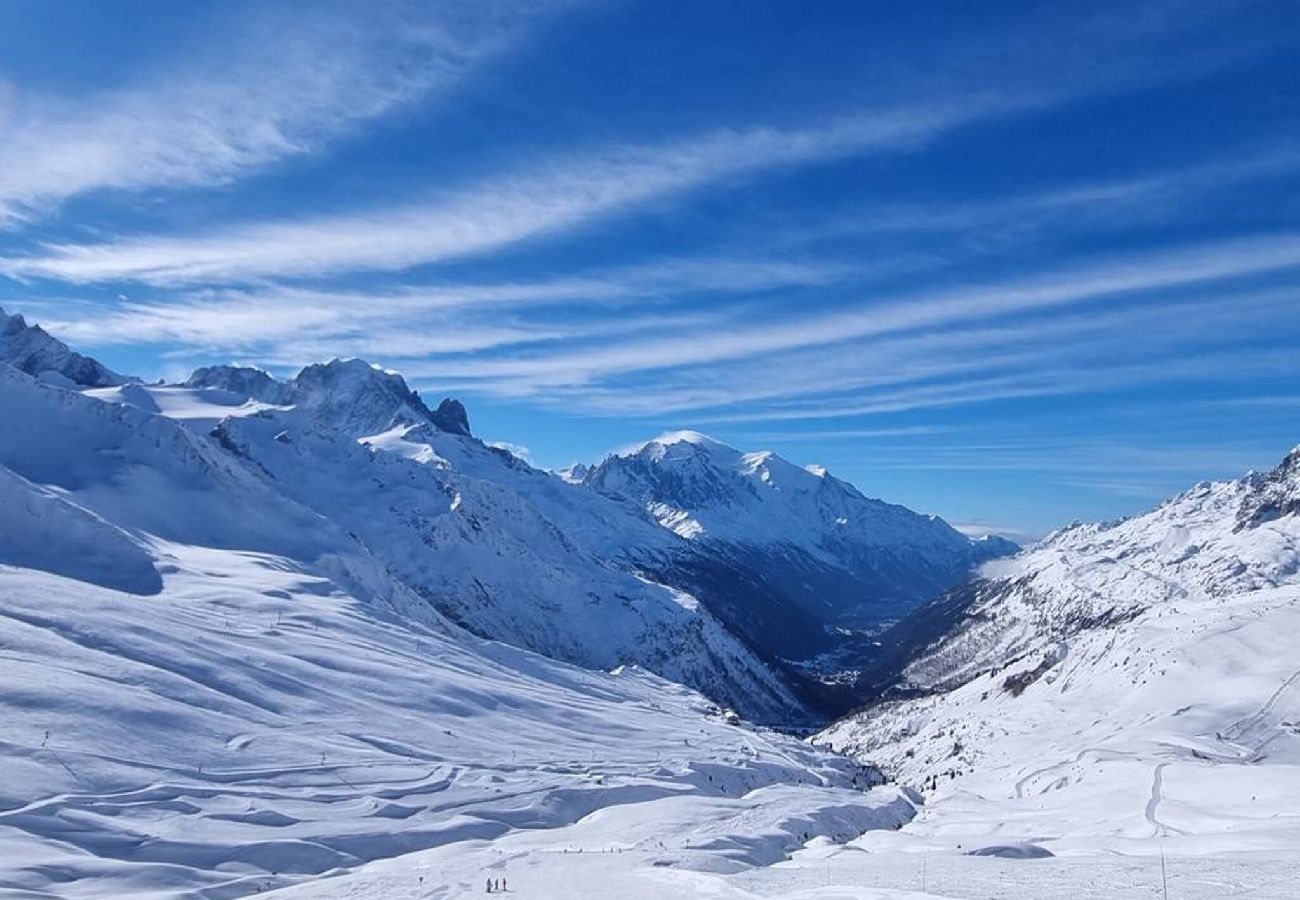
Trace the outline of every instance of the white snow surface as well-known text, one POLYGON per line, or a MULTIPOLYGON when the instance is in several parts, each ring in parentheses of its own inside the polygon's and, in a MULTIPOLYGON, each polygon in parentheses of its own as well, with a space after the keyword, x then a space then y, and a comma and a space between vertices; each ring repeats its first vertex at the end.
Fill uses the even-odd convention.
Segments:
MULTIPOLYGON (((852 837, 872 827, 896 827, 913 814, 913 803, 896 789, 876 787, 872 770, 792 738, 744 726, 700 694, 634 666, 595 672, 473 635, 441 614, 428 595, 479 577, 478 610, 613 661, 656 652, 675 676, 722 676, 758 703, 781 688, 691 599, 603 561, 604 516, 629 518, 618 506, 483 446, 418 421, 382 420, 391 385, 350 366, 339 377, 359 392, 348 406, 294 388, 292 405, 234 402, 222 386, 112 388, 83 393, 0 366, 0 421, 24 425, 0 431, 0 895, 27 897, 234 897, 301 882, 312 887, 370 862, 442 846, 457 848, 590 821, 602 811, 635 807, 692 843, 679 862, 684 868, 732 871, 780 860, 814 836, 852 837), (608 609, 572 586, 604 588, 614 584, 608 609), (212 424, 203 406, 234 412, 212 424), (534 609, 539 602, 572 603, 571 609, 534 609), (527 537, 524 560, 509 556, 527 537)), ((659 528, 630 516, 652 538, 667 539, 659 528)))
POLYGON ((786 813, 778 799, 789 787, 755 793, 758 809, 683 810, 674 799, 604 810, 568 827, 432 850, 366 866, 333 882, 287 890, 284 897, 379 898, 406 896, 462 897, 483 892, 487 878, 505 877, 512 896, 540 898, 757 898, 970 898, 974 900, 1129 900, 1167 896, 1189 900, 1295 897, 1300 865, 1300 682, 1293 642, 1300 626, 1300 587, 1237 594, 1205 608, 1177 602, 1112 629, 1092 630, 1060 656, 1054 668, 1015 697, 1002 688, 1003 680, 1023 667, 977 679, 930 704, 831 729, 822 739, 892 765, 899 776, 925 785, 928 797, 918 815, 900 829, 873 829, 845 840, 859 824, 849 819, 783 860, 759 852, 768 865, 733 866, 716 855, 757 852, 739 833, 764 834, 786 813), (715 840, 719 819, 726 837, 715 840))
POLYGON ((1164 852, 1209 867, 1224 852, 1245 854, 1270 875, 1247 892, 1238 875, 1216 875, 1221 896, 1294 896, 1300 838, 1300 583, 1296 568, 1300 529, 1296 508, 1299 454, 1294 451, 1276 471, 1231 482, 1201 484, 1147 514, 1115 524, 1076 526, 1051 536, 1034 550, 989 566, 969 616, 905 670, 910 686, 931 692, 918 698, 884 703, 829 727, 816 740, 880 766, 893 777, 927 792, 926 810, 896 836, 869 836, 861 844, 873 852, 915 851, 948 854, 991 846, 1042 848, 1060 857, 1164 852))
POLYGON ((1249 851, 1296 865, 1300 836, 1300 662, 1294 648, 1300 629, 1300 587, 1237 594, 1206 606, 1182 600, 1147 612, 1121 626, 1087 630, 1053 654, 1050 666, 1017 695, 1007 680, 1038 669, 1041 659, 1033 656, 979 676, 944 694, 885 706, 831 727, 818 740, 880 765, 900 780, 928 790, 926 810, 899 838, 867 841, 871 847, 923 846, 939 852, 992 844, 1031 844, 1061 855, 1166 851, 1188 855, 1249 851))
POLYGON ((703 849, 698 865, 755 865, 783 857, 810 836, 898 825, 911 814, 911 804, 892 788, 858 791, 868 774, 847 760, 779 735, 730 725, 700 695, 633 668, 610 675, 578 669, 433 623, 423 627, 398 612, 404 598, 361 601, 340 586, 348 575, 267 554, 155 542, 148 547, 163 575, 162 591, 144 597, 36 571, 0 565, 0 716, 0 891, 23 896, 242 896, 292 882, 318 880, 371 861, 440 845, 497 840, 521 831, 556 828, 623 806, 673 809, 679 821, 695 823, 703 849))
MULTIPOLYGON (((0 420, 28 424, 0 432, 0 491, 19 481, 34 486, 26 505, 43 492, 80 511, 81 518, 148 539, 278 554, 310 562, 323 553, 362 555, 412 592, 412 616, 449 616, 466 629, 587 667, 607 669, 630 662, 703 690, 759 720, 785 721, 803 711, 780 677, 699 604, 682 603, 681 592, 650 582, 624 554, 630 545, 644 554, 674 552, 673 538, 619 503, 560 481, 468 436, 441 431, 399 377, 355 360, 309 367, 288 385, 265 380, 262 394, 287 403, 273 403, 228 389, 247 385, 247 372, 209 370, 202 385, 184 387, 131 384, 79 392, 38 381, 0 364, 0 420)), ((68 561, 34 563, 34 549, 13 543, 0 557, 67 575, 68 561)), ((111 572, 95 582, 122 587, 111 572)))

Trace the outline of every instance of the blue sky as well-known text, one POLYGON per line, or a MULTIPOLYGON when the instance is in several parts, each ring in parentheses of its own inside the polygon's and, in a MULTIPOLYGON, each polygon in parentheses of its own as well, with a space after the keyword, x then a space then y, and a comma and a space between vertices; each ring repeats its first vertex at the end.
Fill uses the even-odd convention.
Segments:
POLYGON ((1129 514, 1195 481, 1270 466, 1300 438, 1300 15, 1286 2, 1001 3, 469 2, 332 4, 9 1, 0 7, 0 300, 123 372, 173 379, 209 362, 253 362, 280 373, 333 356, 359 356, 403 372, 421 392, 465 398, 478 434, 525 447, 538 465, 564 466, 667 429, 694 427, 746 449, 772 448, 798 463, 822 463, 867 491, 969 525, 1025 536, 1068 522, 1129 514))

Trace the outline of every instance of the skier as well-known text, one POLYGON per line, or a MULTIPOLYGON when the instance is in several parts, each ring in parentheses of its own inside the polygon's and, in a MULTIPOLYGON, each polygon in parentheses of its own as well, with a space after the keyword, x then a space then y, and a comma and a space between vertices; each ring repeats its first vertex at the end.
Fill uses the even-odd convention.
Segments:
POLYGON ((492 879, 486 879, 486 893, 492 893, 493 891, 492 879))

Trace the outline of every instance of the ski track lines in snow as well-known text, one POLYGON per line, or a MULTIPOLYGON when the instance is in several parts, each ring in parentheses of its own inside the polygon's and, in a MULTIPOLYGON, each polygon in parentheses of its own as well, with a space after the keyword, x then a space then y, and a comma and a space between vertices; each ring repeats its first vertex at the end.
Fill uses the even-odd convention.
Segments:
POLYGON ((782 736, 728 725, 695 693, 629 668, 619 676, 587 672, 464 636, 415 631, 372 617, 341 592, 297 589, 314 578, 279 558, 169 546, 164 591, 152 598, 126 594, 38 572, 0 567, 5 616, 0 622, 0 673, 5 731, 0 747, 0 887, 27 896, 242 895, 429 847, 499 840, 513 833, 586 821, 589 835, 603 833, 598 816, 636 807, 650 821, 672 820, 707 846, 700 857, 734 858, 732 865, 770 863, 815 834, 849 838, 870 827, 896 827, 911 815, 912 805, 889 787, 865 795, 851 788, 858 765, 782 736))
MULTIPOLYGON (((922 818, 899 833, 860 832, 902 823, 911 808, 888 788, 865 796, 848 791, 845 764, 792 740, 724 725, 697 695, 630 671, 619 677, 580 672, 495 644, 467 647, 439 633, 412 633, 370 618, 339 592, 295 592, 296 584, 319 581, 281 560, 174 547, 162 597, 129 596, 40 573, 0 570, 0 584, 11 611, 33 623, 77 622, 80 634, 118 635, 114 642, 69 640, 70 628, 28 624, 6 635, 0 658, 13 727, 3 751, 6 793, 0 824, 3 885, 67 896, 173 895, 184 890, 220 898, 307 879, 286 897, 462 896, 480 893, 486 877, 505 875, 519 897, 906 897, 1147 897, 1156 884, 1152 827, 1122 842, 1129 856, 1112 856, 1116 843, 1077 835, 1051 845, 1065 858, 1015 861, 964 857, 962 848, 1052 836, 1052 818, 1124 807, 1115 786, 1151 800, 1151 759, 1179 749, 1195 768, 1174 793, 1170 825, 1222 837, 1222 810, 1196 820, 1190 806, 1222 769, 1192 755, 1189 738, 1164 732, 1147 754, 1122 748, 1071 753, 1072 761, 1130 761, 1148 779, 1083 780, 1046 794, 1024 790, 1028 802, 1064 794, 1055 810, 1023 810, 1015 803, 971 804, 941 791, 922 818), (89 706, 110 711, 97 726, 84 711, 89 706), (302 715, 285 715, 287 702, 303 705, 302 715), (1080 785, 1096 794, 1078 804, 1080 785)), ((1242 841, 1167 837, 1178 897, 1286 897, 1297 873, 1293 855, 1220 856, 1225 849, 1255 846, 1247 830, 1242 841)), ((1233 699, 1228 723, 1289 715, 1279 679, 1259 688, 1253 705, 1233 699)), ((1273 616, 1257 617, 1237 602, 1218 631, 1250 650, 1273 616)), ((996 796, 976 779, 961 796, 996 796)))
MULTIPOLYGON (((931 851, 955 876, 964 864, 951 864, 952 854, 995 843, 1039 845, 1059 855, 1055 860, 1018 862, 1026 871, 1095 869, 1101 884, 1112 877, 1098 860, 1113 857, 1115 871, 1131 870, 1150 886, 1150 858, 1164 849, 1172 867, 1170 897, 1300 897, 1300 679, 1295 670, 1294 635, 1300 632, 1300 588, 1289 587, 1154 609, 1119 627, 1076 635, 1064 659, 1015 697, 1001 687, 1007 676, 1038 665, 1037 654, 955 689, 938 702, 907 704, 866 724, 900 738, 861 754, 916 784, 928 773, 960 769, 956 778, 941 777, 921 813, 898 834, 867 834, 856 843, 886 859, 898 851, 931 851)), ((1075 896, 1153 896, 1136 885, 1075 896)), ((845 722, 829 733, 839 743, 865 725, 845 722)), ((953 896, 980 896, 973 874, 953 896)), ((1034 897, 1067 896, 1046 883, 1034 897)))

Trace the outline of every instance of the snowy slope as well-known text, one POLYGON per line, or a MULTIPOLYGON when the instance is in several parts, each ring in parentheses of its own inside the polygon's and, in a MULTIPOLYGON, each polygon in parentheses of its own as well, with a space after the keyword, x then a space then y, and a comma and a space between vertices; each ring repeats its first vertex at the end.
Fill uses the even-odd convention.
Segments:
MULTIPOLYGON (((975 565, 1018 548, 1002 539, 972 541, 940 519, 870 498, 818 467, 801 468, 768 451, 744 453, 697 432, 672 432, 606 460, 582 474, 582 482, 596 491, 635 502, 665 529, 732 559, 776 589, 779 601, 796 607, 819 640, 809 643, 811 653, 832 651, 841 643, 843 630, 875 631, 921 602, 963 580, 975 565)), ((754 635, 775 645, 790 638, 788 622, 781 635, 754 635)))
POLYGON ((1118 522, 1072 526, 1049 536, 1032 550, 984 569, 985 580, 940 602, 957 606, 956 620, 943 639, 910 662, 902 678, 907 686, 929 689, 962 680, 979 671, 1045 647, 1089 628, 1118 623, 1177 600, 1206 604, 1237 593, 1300 583, 1300 450, 1296 449, 1273 471, 1226 482, 1204 482, 1143 515, 1118 522))
POLYGON ((518 832, 470 846, 445 847, 363 867, 336 881, 286 890, 283 897, 367 900, 403 896, 459 897, 482 892, 485 878, 504 876, 516 897, 654 900, 663 896, 803 900, 920 900, 939 897, 997 900, 1146 900, 1164 895, 1182 900, 1291 900, 1300 876, 1300 680, 1294 646, 1300 627, 1300 587, 1237 594, 1206 606, 1179 601, 1114 628, 1080 633, 1056 667, 1015 695, 1004 688, 1005 679, 1036 667, 1037 659, 976 680, 929 704, 830 731, 832 741, 889 764, 899 776, 926 787, 926 804, 899 830, 874 828, 851 838, 860 825, 851 806, 835 812, 836 825, 781 862, 763 851, 766 833, 789 834, 786 786, 749 795, 756 807, 681 807, 675 798, 603 810, 570 826, 543 832, 518 832))
POLYGON ((1118 523, 1071 527, 1018 557, 989 565, 986 582, 971 589, 943 635, 903 669, 901 688, 924 691, 922 696, 887 702, 831 726, 818 740, 879 764, 902 781, 928 790, 927 812, 907 830, 937 848, 976 841, 1033 842, 1058 853, 1106 850, 1149 852, 1152 838, 1196 854, 1229 848, 1274 853, 1300 845, 1300 706, 1300 551, 1300 452, 1293 451, 1275 471, 1230 482, 1201 484, 1146 514, 1118 523))
POLYGON ((611 533, 639 527, 649 540, 675 540, 614 502, 562 483, 468 437, 464 411, 444 404, 450 431, 394 376, 357 363, 331 363, 249 397, 226 374, 206 373, 207 384, 69 389, 0 364, 0 421, 25 423, 0 433, 0 888, 20 896, 243 896, 417 850, 569 825, 600 809, 672 803, 682 821, 714 821, 688 865, 744 867, 779 860, 809 837, 896 826, 912 815, 912 802, 891 788, 862 793, 877 780, 873 771, 776 733, 751 730, 701 695, 637 667, 592 672, 474 635, 443 614, 448 609, 478 630, 519 628, 518 643, 566 641, 546 648, 600 667, 640 656, 675 677, 707 683, 761 713, 798 708, 778 678, 682 592, 650 584, 606 557, 611 533))
POLYGON ((310 561, 325 553, 360 552, 408 588, 423 616, 449 616, 474 632, 601 670, 632 662, 698 688, 758 719, 783 721, 806 716, 782 677, 680 591, 651 583, 615 557, 628 538, 664 545, 672 538, 614 503, 540 473, 462 433, 463 409, 446 430, 398 376, 356 361, 309 367, 298 378, 252 397, 240 396, 234 384, 185 387, 130 384, 81 392, 38 383, 9 366, 0 366, 0 419, 30 423, 39 439, 13 429, 0 436, 0 465, 117 527, 139 535, 193 545, 254 550, 310 561))
MULTIPOLYGON (((912 813, 910 803, 889 788, 863 794, 872 773, 788 738, 729 725, 703 697, 638 670, 607 674, 576 669, 433 622, 423 627, 400 611, 413 600, 372 570, 367 600, 344 589, 359 562, 323 559, 316 565, 247 550, 214 549, 154 540, 139 544, 161 575, 162 589, 152 594, 126 593, 30 569, 0 566, 0 719, 0 892, 28 896, 245 896, 276 885, 328 877, 363 863, 425 848, 501 838, 517 831, 561 827, 598 810, 673 801, 686 820, 761 807, 771 823, 753 834, 733 823, 738 840, 755 844, 732 865, 782 856, 809 835, 898 825, 912 813)), ((50 552, 76 552, 82 537, 50 546, 50 552)))

